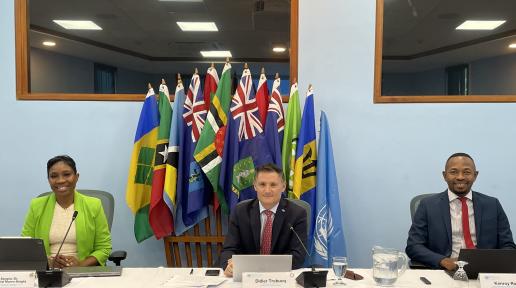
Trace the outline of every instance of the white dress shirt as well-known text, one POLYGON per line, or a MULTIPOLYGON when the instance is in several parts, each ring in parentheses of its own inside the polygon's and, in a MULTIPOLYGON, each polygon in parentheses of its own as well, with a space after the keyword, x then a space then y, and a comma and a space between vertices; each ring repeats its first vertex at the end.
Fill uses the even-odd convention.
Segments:
MULTIPOLYGON (((450 208, 451 225, 452 237, 452 251, 451 258, 457 258, 459 254, 461 248, 466 248, 466 246, 463 234, 462 223, 462 206, 461 201, 457 195, 448 189, 448 193, 450 208)), ((463 196, 467 198, 468 213, 470 232, 472 240, 475 246, 477 244, 473 204, 472 198, 472 194, 471 189, 465 196, 463 196)))

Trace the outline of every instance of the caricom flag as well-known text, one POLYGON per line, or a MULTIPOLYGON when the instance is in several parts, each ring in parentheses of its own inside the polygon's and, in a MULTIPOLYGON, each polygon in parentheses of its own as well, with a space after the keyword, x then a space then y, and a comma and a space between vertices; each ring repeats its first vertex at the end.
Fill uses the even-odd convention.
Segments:
POLYGON ((142 108, 135 136, 128 177, 126 192, 126 201, 128 206, 135 216, 134 229, 135 238, 139 243, 152 236, 153 232, 149 224, 149 206, 151 195, 155 151, 157 140, 159 121, 158 107, 154 91, 151 87, 148 92, 142 108))

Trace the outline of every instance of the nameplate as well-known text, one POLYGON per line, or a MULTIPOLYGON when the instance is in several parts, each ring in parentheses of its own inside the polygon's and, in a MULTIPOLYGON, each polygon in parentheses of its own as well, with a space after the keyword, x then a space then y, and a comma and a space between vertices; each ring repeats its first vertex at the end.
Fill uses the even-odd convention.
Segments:
POLYGON ((479 273, 480 287, 483 288, 516 288, 516 274, 493 273, 479 273))
POLYGON ((31 288, 35 287, 36 275, 36 271, 0 271, 0 288, 31 288))
POLYGON ((285 272, 263 273, 245 272, 242 277, 242 281, 243 287, 290 287, 295 287, 295 276, 293 272, 285 272))

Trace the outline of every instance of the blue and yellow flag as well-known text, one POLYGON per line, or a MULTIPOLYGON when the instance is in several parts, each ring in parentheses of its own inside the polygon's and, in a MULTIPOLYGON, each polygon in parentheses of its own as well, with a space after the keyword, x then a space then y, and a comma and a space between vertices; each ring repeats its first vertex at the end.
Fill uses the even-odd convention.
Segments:
POLYGON ((135 136, 133 150, 130 163, 128 177, 126 192, 126 198, 127 204, 135 216, 134 229, 135 237, 138 243, 139 243, 152 236, 153 232, 149 223, 149 207, 151 195, 155 151, 157 142, 159 121, 159 115, 156 95, 151 87, 148 92, 142 108, 135 136))
MULTIPOLYGON (((314 111, 313 89, 309 88, 306 99, 302 116, 300 132, 299 133, 294 166, 293 187, 293 198, 304 200, 311 205, 311 211, 316 211, 316 205, 315 201, 316 191, 317 152, 316 149, 316 137, 314 111)), ((315 213, 312 213, 310 222, 312 226, 308 232, 308 236, 309 242, 312 238, 313 232, 313 226, 315 222, 315 213)))

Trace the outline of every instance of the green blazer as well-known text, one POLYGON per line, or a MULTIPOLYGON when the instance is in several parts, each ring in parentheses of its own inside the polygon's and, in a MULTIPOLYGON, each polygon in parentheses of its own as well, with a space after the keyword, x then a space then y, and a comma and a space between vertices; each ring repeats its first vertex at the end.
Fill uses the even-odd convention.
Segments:
MULTIPOLYGON (((107 222, 100 199, 83 195, 75 191, 74 198, 74 207, 78 214, 75 222, 78 256, 80 262, 89 256, 95 257, 100 265, 104 265, 112 249, 111 237, 107 222)), ((47 256, 50 254, 49 243, 49 232, 53 217, 56 200, 54 192, 49 195, 32 199, 25 221, 21 235, 43 239, 47 256)))

